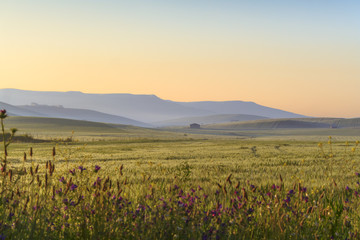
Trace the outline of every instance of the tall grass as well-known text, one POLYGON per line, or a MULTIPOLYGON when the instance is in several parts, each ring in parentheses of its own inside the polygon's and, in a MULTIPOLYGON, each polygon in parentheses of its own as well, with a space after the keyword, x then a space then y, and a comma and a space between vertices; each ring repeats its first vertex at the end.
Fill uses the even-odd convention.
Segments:
MULTIPOLYGON (((209 142, 209 149, 214 148, 214 144, 222 145, 213 152, 198 154, 189 149, 204 147, 204 142, 187 141, 175 147, 181 152, 158 149, 160 142, 153 145, 149 141, 122 146, 117 143, 98 153, 106 156, 102 161, 79 159, 79 151, 91 151, 86 148, 79 148, 79 143, 59 145, 49 148, 47 156, 40 157, 36 150, 32 150, 31 159, 24 157, 23 162, 14 158, 7 158, 8 164, 1 169, 0 182, 0 238, 7 239, 221 239, 360 239, 360 217, 359 212, 360 200, 359 173, 355 171, 358 161, 356 150, 358 143, 345 145, 342 153, 330 138, 327 146, 320 143, 312 160, 299 160, 288 145, 263 143, 256 146, 253 141, 229 153, 224 148, 229 142, 209 142), (239 164, 227 165, 231 156, 240 157, 235 151, 246 151, 251 161, 239 164), (134 160, 112 160, 106 158, 119 151, 129 158, 133 155, 140 156, 134 160), (267 168, 277 169, 276 179, 268 176, 267 168), (150 150, 162 158, 161 162, 149 157, 150 150), (320 174, 321 183, 315 184, 311 183, 311 178, 320 174), (306 176, 317 163, 320 168, 310 176, 306 176), (291 170, 298 175, 293 177, 287 173, 291 170), (276 152, 278 158, 276 162, 272 157, 276 152), (254 176, 244 173, 253 170, 254 176), (210 161, 215 156, 222 160, 210 161), (183 151, 179 150, 179 146, 183 146, 183 151)), ((173 142, 169 145, 181 143, 173 142)))

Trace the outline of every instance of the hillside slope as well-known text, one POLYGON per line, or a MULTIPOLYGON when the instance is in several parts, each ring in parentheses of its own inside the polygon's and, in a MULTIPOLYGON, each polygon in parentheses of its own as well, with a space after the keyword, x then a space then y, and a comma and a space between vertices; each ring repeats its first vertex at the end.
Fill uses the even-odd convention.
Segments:
POLYGON ((181 118, 158 122, 153 123, 153 125, 162 127, 171 126, 187 126, 192 123, 197 123, 202 125, 205 124, 212 124, 223 123, 232 122, 237 121, 235 122, 248 121, 253 120, 266 119, 266 117, 252 115, 240 114, 218 114, 220 115, 215 115, 205 116, 195 117, 181 118))
POLYGON ((184 106, 201 109, 215 112, 219 114, 246 114, 251 115, 262 116, 268 118, 294 118, 305 117, 305 116, 281 110, 260 105, 253 102, 235 101, 224 101, 220 102, 208 101, 202 101, 200 102, 181 102, 180 104, 184 106))
POLYGON ((28 105, 32 103, 36 103, 42 105, 62 105, 66 108, 73 108, 86 109, 124 117, 147 123, 165 121, 173 119, 224 114, 240 114, 261 116, 269 118, 287 118, 304 117, 304 116, 281 110, 264 106, 251 102, 234 101, 216 102, 179 102, 164 100, 154 95, 115 94, 90 94, 79 92, 51 92, 29 91, 14 89, 0 89, 0 100, 13 105, 28 105))
POLYGON ((11 105, 3 102, 0 102, 0 109, 4 109, 6 110, 8 115, 11 116, 46 116, 46 115, 26 109, 16 106, 11 105))
POLYGON ((163 100, 154 95, 113 94, 90 94, 79 92, 52 92, 30 91, 11 89, 0 89, 0 101, 3 101, 13 105, 28 105, 32 103, 52 105, 61 105, 67 108, 77 108, 98 111, 109 114, 122 116, 144 122, 152 122, 188 116, 197 116, 214 114, 212 112, 183 106, 177 103, 163 100))
POLYGON ((96 111, 84 109, 66 108, 59 106, 53 106, 33 104, 34 105, 17 106, 22 109, 27 110, 38 113, 40 114, 37 116, 45 116, 53 118, 61 118, 79 120, 84 120, 88 121, 97 122, 109 123, 131 125, 136 126, 147 127, 151 127, 151 125, 124 117, 103 113, 96 111))
POLYGON ((217 124, 211 124, 204 126, 205 128, 216 129, 234 129, 232 130, 249 129, 253 130, 256 129, 269 129, 292 128, 353 128, 360 128, 360 118, 349 119, 337 118, 299 118, 295 119, 273 119, 259 120, 243 122, 237 122, 217 124))

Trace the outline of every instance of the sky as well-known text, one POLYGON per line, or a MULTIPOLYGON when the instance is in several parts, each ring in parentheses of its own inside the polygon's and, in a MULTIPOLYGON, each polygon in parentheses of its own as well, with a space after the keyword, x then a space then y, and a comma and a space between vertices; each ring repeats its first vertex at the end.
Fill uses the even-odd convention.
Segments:
POLYGON ((360 117, 360 13, 360 1, 351 0, 303 0, 299 1, 279 0, 250 0, 246 1, 222 0, 143 1, 99 0, 16 0, 2 0, 0 4, 0 88, 12 88, 42 91, 81 91, 87 93, 117 93, 154 94, 161 98, 176 101, 223 101, 232 100, 251 101, 263 105, 314 117, 360 117))

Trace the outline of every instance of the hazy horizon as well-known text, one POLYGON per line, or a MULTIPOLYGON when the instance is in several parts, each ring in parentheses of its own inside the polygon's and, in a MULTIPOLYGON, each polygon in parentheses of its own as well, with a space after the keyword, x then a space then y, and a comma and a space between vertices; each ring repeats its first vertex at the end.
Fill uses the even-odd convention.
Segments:
POLYGON ((282 0, 276 1, 183 1, 179 2, 157 1, 71 1, 18 0, 0 2, 0 29, 2 36, 0 40, 0 88, 10 88, 39 91, 80 91, 86 93, 121 93, 155 95, 162 99, 184 102, 199 101, 247 101, 308 116, 345 117, 360 117, 360 70, 359 66, 360 52, 360 19, 359 15, 360 3, 356 1, 311 1, 291 2, 282 0))

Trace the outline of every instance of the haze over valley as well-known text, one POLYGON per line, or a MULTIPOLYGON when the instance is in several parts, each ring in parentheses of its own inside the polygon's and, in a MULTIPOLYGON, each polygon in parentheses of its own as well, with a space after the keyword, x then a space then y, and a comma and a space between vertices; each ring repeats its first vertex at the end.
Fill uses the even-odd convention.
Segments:
POLYGON ((315 118, 257 104, 253 102, 235 101, 221 101, 179 102, 168 100, 164 100, 154 95, 119 94, 89 94, 76 91, 66 92, 47 92, 12 89, 0 89, 0 108, 7 109, 10 116, 19 116, 68 119, 112 124, 129 125, 148 128, 175 127, 188 128, 191 123, 199 123, 203 129, 222 130, 250 130, 273 129, 301 129, 356 128, 360 127, 360 121, 357 117, 352 119, 338 118, 315 118))

